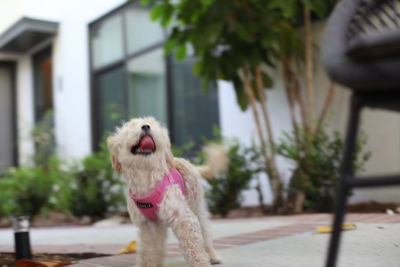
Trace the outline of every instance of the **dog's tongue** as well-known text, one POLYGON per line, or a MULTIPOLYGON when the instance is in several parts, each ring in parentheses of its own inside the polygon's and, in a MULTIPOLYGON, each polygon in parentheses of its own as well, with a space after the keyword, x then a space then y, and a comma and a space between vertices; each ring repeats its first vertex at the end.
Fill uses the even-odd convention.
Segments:
POLYGON ((150 150, 154 151, 155 147, 154 141, 153 140, 150 136, 146 135, 147 136, 142 137, 140 141, 140 148, 143 150, 150 150))

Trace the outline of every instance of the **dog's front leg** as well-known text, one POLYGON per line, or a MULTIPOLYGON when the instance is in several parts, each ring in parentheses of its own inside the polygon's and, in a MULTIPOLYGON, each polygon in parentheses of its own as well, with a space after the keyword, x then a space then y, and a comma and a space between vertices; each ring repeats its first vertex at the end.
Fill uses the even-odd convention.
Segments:
POLYGON ((139 226, 140 247, 139 250, 139 267, 161 267, 163 266, 165 251, 166 230, 165 226, 160 223, 147 221, 143 221, 139 226))
POLYGON ((176 186, 171 186, 165 194, 162 202, 161 202, 159 214, 161 219, 170 227, 179 241, 182 250, 185 258, 192 267, 209 267, 210 259, 204 248, 204 243, 201 228, 198 219, 189 207, 180 189, 176 186))

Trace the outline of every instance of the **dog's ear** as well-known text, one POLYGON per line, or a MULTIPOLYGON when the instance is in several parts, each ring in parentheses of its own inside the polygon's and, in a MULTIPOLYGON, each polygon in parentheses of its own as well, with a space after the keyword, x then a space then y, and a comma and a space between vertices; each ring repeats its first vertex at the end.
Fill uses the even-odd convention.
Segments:
POLYGON ((119 147, 115 139, 117 139, 113 136, 111 136, 107 138, 107 144, 110 152, 111 158, 112 167, 116 170, 117 173, 122 173, 122 170, 121 165, 118 160, 118 157, 119 147))

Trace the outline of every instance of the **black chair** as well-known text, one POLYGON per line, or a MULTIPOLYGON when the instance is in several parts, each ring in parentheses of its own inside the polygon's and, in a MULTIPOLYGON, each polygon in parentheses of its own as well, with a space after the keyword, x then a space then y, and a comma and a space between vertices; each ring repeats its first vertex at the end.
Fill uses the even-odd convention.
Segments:
POLYGON ((351 106, 346 137, 337 202, 333 224, 334 228, 330 241, 328 255, 326 263, 326 267, 335 267, 341 234, 341 226, 344 219, 349 191, 354 188, 384 186, 400 184, 400 175, 359 178, 355 177, 353 169, 357 135, 359 127, 359 119, 362 108, 368 107, 396 111, 400 111, 400 0, 340 0, 327 23, 322 46, 323 63, 331 79, 349 88, 352 92, 351 106))

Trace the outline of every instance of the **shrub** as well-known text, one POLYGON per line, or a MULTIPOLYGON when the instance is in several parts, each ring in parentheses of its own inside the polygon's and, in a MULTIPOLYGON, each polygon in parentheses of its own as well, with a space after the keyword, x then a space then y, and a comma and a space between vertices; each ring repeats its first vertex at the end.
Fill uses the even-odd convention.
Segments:
POLYGON ((103 218, 108 212, 119 211, 124 204, 123 180, 114 171, 111 166, 110 157, 105 142, 102 142, 100 151, 94 153, 84 158, 81 163, 71 168, 70 175, 72 179, 70 186, 69 202, 69 208, 72 214, 79 217, 84 216, 88 216, 94 219, 103 218))
POLYGON ((21 214, 27 214, 34 216, 46 210, 54 210, 67 211, 65 202, 68 191, 67 185, 68 181, 68 173, 60 168, 60 162, 56 157, 52 156, 47 159, 46 166, 36 166, 34 167, 24 166, 16 168, 10 168, 0 179, 0 186, 1 190, 0 199, 0 216, 11 216, 21 214))
MULTIPOLYGON (((286 158, 294 161, 295 165, 289 187, 289 206, 290 204, 290 196, 299 192, 304 194, 304 208, 306 209, 324 212, 328 212, 332 210, 336 201, 336 192, 339 181, 339 172, 342 159, 343 149, 343 140, 340 132, 335 132, 328 134, 325 127, 321 127, 320 131, 312 138, 309 144, 309 148, 306 148, 307 144, 303 142, 297 142, 293 134, 285 133, 277 148, 277 152, 286 158)), ((371 153, 362 151, 368 139, 364 134, 358 141, 354 165, 354 171, 362 171, 365 163, 370 157, 371 153)), ((306 136, 301 136, 301 140, 308 140, 306 136)), ((302 135, 307 134, 303 130, 302 135)))
POLYGON ((229 156, 229 165, 226 173, 222 175, 219 175, 208 181, 211 187, 206 193, 206 198, 207 198, 210 211, 214 214, 219 214, 224 217, 226 217, 230 210, 240 207, 242 198, 241 194, 244 190, 249 188, 249 183, 255 174, 261 171, 257 162, 260 158, 260 153, 254 148, 243 148, 239 143, 235 142, 229 146, 228 154, 229 156))
POLYGON ((25 167, 11 168, 4 176, 0 178, 0 186, 1 190, 0 199, 0 216, 11 216, 21 214, 37 215, 41 212, 55 210, 71 214, 78 217, 84 216, 88 216, 95 220, 104 217, 108 212, 119 211, 124 204, 123 182, 114 172, 110 164, 109 155, 104 143, 102 143, 100 151, 86 157, 81 161, 73 165, 66 165, 62 166, 61 162, 54 156, 48 157, 44 164, 33 167, 25 167))
POLYGON ((32 216, 37 215, 47 203, 52 190, 52 177, 40 166, 38 167, 31 167, 11 168, 0 180, 0 186, 1 190, 0 199, 1 204, 0 209, 0 216, 9 216, 21 214, 28 214, 32 216))

